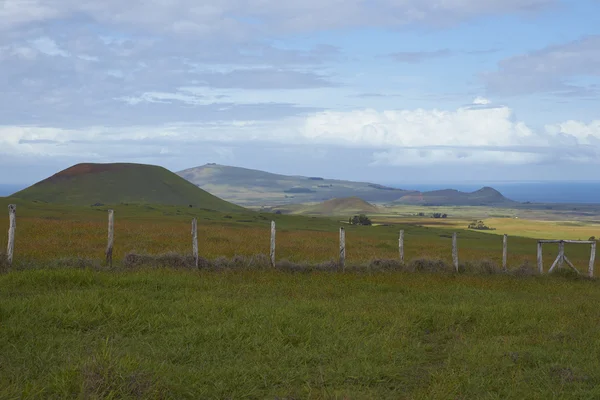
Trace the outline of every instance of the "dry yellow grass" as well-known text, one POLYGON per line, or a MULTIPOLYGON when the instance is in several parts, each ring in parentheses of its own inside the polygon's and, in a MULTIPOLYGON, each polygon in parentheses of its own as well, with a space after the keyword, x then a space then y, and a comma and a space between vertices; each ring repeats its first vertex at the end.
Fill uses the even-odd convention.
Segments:
MULTIPOLYGON (((492 231, 481 231, 489 234, 517 236, 538 239, 588 240, 591 236, 600 237, 600 224, 588 222, 568 221, 554 221, 507 218, 488 218, 482 220, 485 225, 496 229, 492 231)), ((409 217, 410 218, 387 218, 387 222, 406 223, 415 224, 431 228, 460 229, 465 229, 472 220, 451 218, 442 220, 437 219, 409 217)))

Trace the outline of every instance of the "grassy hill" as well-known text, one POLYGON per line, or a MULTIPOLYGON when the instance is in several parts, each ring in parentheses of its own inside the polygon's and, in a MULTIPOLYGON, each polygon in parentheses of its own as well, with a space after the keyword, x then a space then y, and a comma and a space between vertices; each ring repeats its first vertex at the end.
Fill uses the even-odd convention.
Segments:
POLYGON ((290 176, 275 174, 257 170, 214 164, 209 164, 179 172, 179 175, 205 190, 228 201, 245 206, 279 205, 320 202, 336 198, 359 197, 369 202, 383 203, 395 201, 405 195, 418 192, 392 188, 366 182, 355 182, 318 177, 290 176))
POLYGON ((95 164, 87 163, 73 166, 10 196, 26 200, 84 206, 99 204, 109 204, 132 203, 138 204, 191 205, 196 207, 226 212, 231 211, 242 211, 241 207, 232 204, 210 194, 175 174, 162 167, 149 165, 120 163, 116 164, 95 164))
POLYGON ((307 205, 290 206, 273 207, 272 211, 276 211, 279 210, 287 213, 311 215, 344 216, 364 213, 365 214, 377 214, 381 212, 380 208, 357 197, 352 197, 348 198, 339 198, 328 200, 319 204, 307 205))

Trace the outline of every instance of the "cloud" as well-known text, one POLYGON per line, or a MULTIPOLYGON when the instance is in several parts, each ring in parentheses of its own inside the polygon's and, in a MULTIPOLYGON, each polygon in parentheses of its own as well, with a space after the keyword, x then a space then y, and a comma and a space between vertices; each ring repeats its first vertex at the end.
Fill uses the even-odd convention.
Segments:
MULTIPOLYGON (((189 153, 190 149, 208 146, 227 149, 238 146, 308 146, 371 151, 373 165, 524 165, 555 162, 600 163, 600 121, 589 122, 571 121, 548 125, 538 131, 515 118, 511 109, 505 106, 474 108, 466 106, 453 110, 424 109, 379 111, 371 109, 357 109, 349 111, 324 111, 274 120, 244 119, 229 121, 149 126, 140 125, 122 128, 96 127, 81 129, 67 129, 27 126, 0 126, 0 154, 64 157, 75 154, 88 157, 90 161, 109 158, 131 153, 134 148, 136 157, 154 155, 157 159, 189 153)), ((232 153, 227 150, 224 154, 230 157, 232 153)))
POLYGON ((237 47, 225 46, 219 51, 212 52, 212 45, 203 48, 201 44, 193 43, 187 47, 176 41, 172 47, 169 42, 142 37, 138 40, 110 38, 81 33, 76 28, 72 36, 56 35, 61 39, 52 39, 47 36, 21 39, 0 48, 0 59, 4 75, 11 78, 0 80, 0 101, 6 106, 0 108, 0 119, 6 124, 36 124, 61 127, 81 127, 93 125, 132 125, 158 123, 255 118, 278 118, 304 114, 321 108, 310 105, 298 105, 289 101, 297 97, 286 91, 310 88, 331 88, 337 85, 332 77, 320 72, 320 64, 330 57, 337 57, 338 49, 331 46, 316 46, 303 50, 279 49, 269 45, 245 45, 237 47), (256 101, 247 101, 233 91, 239 89, 254 92, 267 89, 271 96, 254 96, 256 101), (197 87, 203 94, 179 93, 181 87, 197 87), (273 99, 276 92, 287 93, 286 98, 273 99), (123 100, 137 107, 123 108, 123 100))
POLYGON ((473 102, 474 105, 487 105, 491 104, 491 102, 490 100, 480 96, 479 96, 475 98, 473 102))
POLYGON ((218 72, 210 72, 200 73, 195 76, 195 80, 204 86, 215 88, 265 89, 300 89, 336 86, 329 78, 312 72, 289 70, 270 68, 261 68, 259 69, 238 69, 224 73, 218 72))
POLYGON ((93 22, 143 30, 150 32, 165 32, 203 37, 214 35, 223 35, 235 40, 245 40, 250 35, 263 35, 278 32, 301 32, 339 28, 383 26, 393 27, 414 23, 436 26, 456 24, 469 19, 484 15, 527 14, 545 9, 556 4, 556 0, 381 0, 374 2, 366 2, 359 0, 290 0, 283 2, 276 0, 222 0, 201 4, 193 0, 174 0, 170 1, 150 0, 132 0, 125 3, 118 0, 107 0, 100 2, 92 0, 5 0, 0 12, 0 29, 13 29, 20 26, 56 20, 68 20, 82 16, 93 22))
POLYGON ((42 53, 51 56, 55 56, 68 57, 71 55, 59 47, 55 41, 47 37, 41 37, 31 41, 32 47, 42 53))
POLYGON ((591 78, 597 80, 600 75, 600 35, 592 35, 581 39, 560 45, 550 46, 539 50, 505 59, 499 62, 497 71, 485 73, 482 76, 488 92, 497 95, 523 95, 535 93, 550 93, 571 96, 594 96, 599 93, 597 85, 593 84, 576 83, 578 78, 591 78))

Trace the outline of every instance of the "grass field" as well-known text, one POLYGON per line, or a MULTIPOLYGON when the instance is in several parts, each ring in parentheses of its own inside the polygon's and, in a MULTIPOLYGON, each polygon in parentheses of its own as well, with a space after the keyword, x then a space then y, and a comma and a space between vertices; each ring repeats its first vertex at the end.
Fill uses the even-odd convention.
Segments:
MULTIPOLYGON (((489 275, 474 264, 464 273, 413 273, 374 267, 376 259, 398 259, 398 230, 406 230, 406 257, 451 260, 451 225, 422 226, 409 218, 375 227, 347 226, 347 259, 351 272, 344 273, 304 270, 236 267, 216 269, 163 268, 159 265, 130 267, 121 263, 127 253, 158 255, 171 252, 188 256, 191 250, 190 221, 199 218, 200 256, 211 260, 268 253, 270 219, 277 221, 277 259, 312 265, 337 259, 339 219, 246 212, 228 214, 187 207, 140 205, 116 205, 115 269, 103 269, 102 262, 106 243, 107 207, 73 207, 0 198, 0 207, 18 203, 15 265, 0 277, 0 399, 95 398, 201 398, 298 399, 302 398, 379 399, 494 399, 599 398, 600 310, 595 305, 600 298, 597 282, 561 274, 554 276, 489 275)), ((501 237, 480 232, 458 231, 461 265, 487 260, 501 263, 501 237)), ((509 244, 509 269, 520 271, 525 264, 534 269, 536 240, 511 236, 509 244)), ((589 247, 567 245, 567 255, 583 271, 587 269, 589 247)), ((557 250, 548 246, 545 255, 547 269, 557 250)), ((6 243, 7 224, 0 228, 0 243, 6 243)))
POLYGON ((153 270, 120 273, 70 269, 11 272, 0 276, 0 399, 99 398, 331 399, 591 399, 600 397, 600 308, 597 282, 556 277, 488 277, 403 273, 357 274, 310 273, 296 274, 262 271, 208 272, 153 270))
MULTIPOLYGON (((115 256, 117 263, 128 253, 149 254, 176 253, 187 254, 191 252, 190 221, 195 217, 199 219, 200 256, 210 259, 221 257, 248 256, 269 253, 270 219, 277 221, 277 259, 300 263, 319 263, 338 259, 338 228, 344 225, 347 231, 347 262, 351 265, 361 265, 376 259, 398 259, 398 230, 405 229, 405 251, 407 260, 423 257, 451 261, 451 234, 453 230, 459 231, 459 254, 461 263, 485 260, 501 263, 502 238, 486 233, 460 230, 460 226, 452 226, 453 220, 436 220, 425 218, 425 222, 451 225, 419 226, 421 222, 409 219, 401 220, 387 226, 363 227, 345 225, 337 218, 319 218, 303 216, 280 215, 251 212, 228 214, 186 207, 139 205, 118 205, 114 207, 116 213, 115 256)), ((17 236, 15 252, 15 268, 27 269, 41 262, 47 266, 63 259, 89 259, 101 262, 105 251, 107 231, 107 207, 75 207, 0 199, 0 208, 6 209, 9 202, 17 202, 17 236)), ((536 242, 532 238, 511 237, 509 243, 509 268, 514 269, 525 263, 536 265, 536 242)), ((568 245, 566 253, 581 271, 586 271, 589 258, 589 247, 568 245)), ((541 232, 539 238, 554 238, 559 233, 564 236, 575 227, 547 224, 555 229, 553 234, 541 232)), ((545 261, 548 267, 556 256, 556 246, 547 246, 545 261)), ((0 227, 0 243, 6 243, 8 220, 4 219, 5 228, 0 227)))

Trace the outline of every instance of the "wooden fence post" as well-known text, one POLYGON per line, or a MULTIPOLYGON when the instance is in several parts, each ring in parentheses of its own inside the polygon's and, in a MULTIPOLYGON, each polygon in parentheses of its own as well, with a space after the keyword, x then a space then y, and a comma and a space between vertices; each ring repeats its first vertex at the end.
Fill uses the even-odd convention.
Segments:
POLYGON ((404 263, 405 258, 404 257, 404 230, 401 230, 399 236, 399 250, 400 262, 403 263, 404 263))
POLYGON ((15 232, 16 230, 16 205, 12 204, 8 206, 9 216, 9 226, 8 237, 7 256, 8 264, 11 266, 14 258, 15 232))
POLYGON ((199 260, 198 241, 197 224, 197 220, 195 217, 192 221, 192 237, 193 255, 195 263, 195 267, 198 268, 199 266, 199 260))
POLYGON ((507 266, 508 258, 508 236, 506 233, 503 238, 503 257, 502 259, 503 271, 506 272, 508 271, 508 264, 507 266))
POLYGON ((537 260, 538 272, 541 274, 543 274, 543 260, 542 256, 543 250, 543 245, 542 243, 538 241, 537 250, 537 260))
POLYGON ((342 226, 340 229, 340 247, 339 260, 340 268, 345 271, 345 258, 346 254, 345 241, 345 230, 342 226))
POLYGON ((270 252, 270 262, 272 267, 275 267, 275 260, 276 240, 276 225, 275 221, 271 221, 271 231, 270 252))
POLYGON ((561 268, 564 266, 565 256, 565 246, 564 242, 561 241, 559 244, 559 260, 558 267, 561 268))
POLYGON ((106 263, 112 268, 113 251, 114 239, 114 210, 110 209, 112 210, 108 210, 108 241, 106 253, 106 263))
POLYGON ((459 270, 458 248, 457 241, 457 233, 454 233, 452 239, 452 254, 453 262, 456 272, 460 271, 459 270))
POLYGON ((588 276, 593 279, 594 273, 594 266, 596 254, 596 241, 594 241, 591 246, 591 252, 588 271, 588 276))

